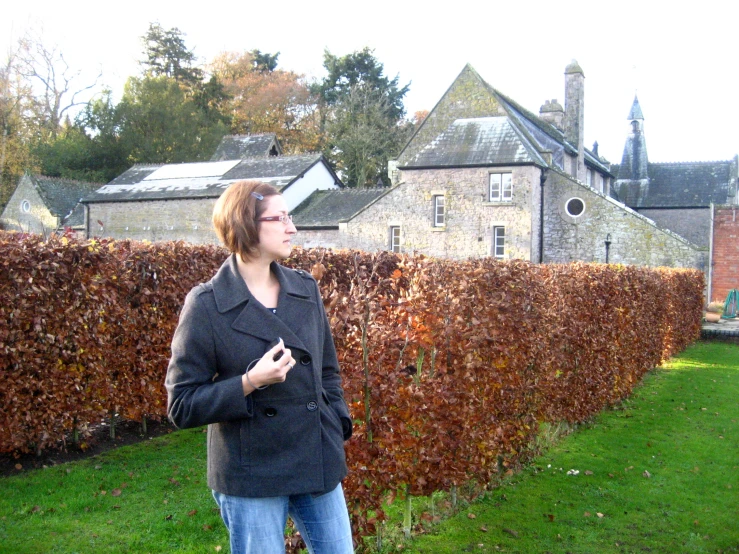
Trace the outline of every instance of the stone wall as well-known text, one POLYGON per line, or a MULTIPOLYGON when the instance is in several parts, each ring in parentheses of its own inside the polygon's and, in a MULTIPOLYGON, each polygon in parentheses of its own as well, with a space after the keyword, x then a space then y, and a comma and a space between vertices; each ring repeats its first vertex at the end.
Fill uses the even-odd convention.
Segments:
POLYGON ((16 189, 2 213, 1 223, 5 229, 47 235, 56 230, 59 224, 58 218, 52 214, 34 186, 29 175, 23 175, 20 180, 16 189), (21 205, 24 201, 28 202, 30 208, 28 212, 23 211, 21 205))
POLYGON ((450 88, 429 114, 415 135, 402 151, 398 160, 398 165, 402 166, 442 132, 455 120, 461 118, 489 117, 497 115, 505 115, 504 109, 499 105, 492 92, 471 66, 467 65, 453 83, 450 88))
POLYGON ((672 232, 659 228, 650 220, 608 197, 556 171, 550 171, 545 187, 545 225, 544 230, 545 262, 566 263, 574 261, 606 262, 606 239, 610 234, 609 262, 631 265, 705 268, 707 252, 672 232), (584 205, 584 212, 578 217, 573 217, 567 213, 566 204, 572 198, 580 198, 584 205))
POLYGON ((490 169, 484 168, 472 168, 401 171, 401 183, 369 208, 352 219, 345 227, 347 238, 343 243, 346 247, 371 250, 389 249, 390 226, 401 226, 401 246, 403 252, 417 252, 432 256, 459 259, 492 255, 492 227, 503 225, 506 229, 505 258, 531 259, 533 251, 538 256, 538 236, 532 235, 532 212, 538 216, 538 195, 539 169, 533 166, 495 167, 495 172, 511 171, 513 183, 513 198, 511 202, 487 202, 490 169), (446 224, 442 227, 433 226, 433 198, 437 195, 444 195, 446 208, 446 224), (530 183, 536 183, 533 193, 530 183))
POLYGON ((118 239, 128 239, 153 241, 181 240, 195 244, 218 243, 211 221, 212 212, 216 199, 188 199, 98 203, 88 204, 88 237, 108 237, 118 239))
POLYGON ((652 220, 659 226, 671 230, 699 247, 705 248, 709 247, 711 225, 710 224, 710 208, 672 209, 657 209, 639 208, 637 212, 652 220))
POLYGON ((714 213, 713 244, 713 259, 711 293, 712 299, 724 300, 731 289, 739 289, 739 206, 716 206, 714 213))
POLYGON ((307 229, 298 229, 297 235, 293 235, 292 244, 296 246, 300 246, 304 248, 310 248, 319 247, 335 249, 349 248, 345 243, 344 236, 341 235, 338 228, 334 229, 321 229, 317 230, 307 229))

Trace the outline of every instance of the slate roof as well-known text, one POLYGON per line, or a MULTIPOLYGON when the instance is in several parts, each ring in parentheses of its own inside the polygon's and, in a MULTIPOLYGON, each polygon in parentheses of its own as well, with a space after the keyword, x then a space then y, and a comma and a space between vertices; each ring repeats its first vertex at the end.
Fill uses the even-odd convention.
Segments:
POLYGON ((646 179, 649 173, 648 168, 649 164, 645 136, 643 132, 639 131, 630 133, 626 140, 623 154, 617 177, 618 180, 637 180, 646 179))
POLYGON ((649 187, 647 196, 642 202, 641 207, 708 207, 711 203, 720 204, 729 204, 732 190, 731 161, 714 161, 708 162, 648 163, 649 187))
POLYGON ((51 214, 60 218, 64 226, 79 226, 84 224, 84 211, 78 204, 83 197, 100 187, 101 183, 92 183, 51 177, 32 175, 31 179, 51 214))
POLYGON ((84 203, 191 198, 218 198, 232 182, 246 179, 257 180, 271 184, 280 190, 284 189, 318 163, 324 163, 334 177, 336 182, 340 181, 321 154, 305 154, 292 156, 258 157, 220 161, 157 165, 136 165, 115 179, 84 198, 84 203))
POLYGON ((527 138, 517 131, 510 119, 504 116, 495 117, 458 119, 452 122, 449 127, 408 162, 405 167, 439 167, 482 166, 512 163, 534 163, 545 166, 544 161, 527 138))
MULTIPOLYGON (((543 151, 551 152, 552 164, 563 170, 565 153, 576 156, 577 148, 565 140, 563 131, 529 111, 484 81, 468 63, 462 73, 469 71, 483 88, 494 97, 505 113, 466 119, 457 119, 413 157, 403 159, 403 154, 409 145, 404 148, 399 157, 399 169, 462 166, 497 165, 532 163, 545 168, 549 165, 543 157, 543 151)), ((586 148, 584 153, 586 165, 597 168, 600 172, 611 175, 610 169, 601 159, 586 148)), ((418 135, 418 130, 408 144, 418 135)))
POLYGON ((257 156, 280 155, 282 150, 275 133, 265 133, 261 134, 241 135, 228 135, 223 137, 216 151, 211 158, 211 161, 231 160, 257 156))
POLYGON ((384 187, 380 188, 348 188, 340 190, 316 190, 309 197, 293 210, 292 214, 294 223, 298 229, 323 228, 329 227, 338 228, 339 222, 348 220, 391 190, 390 188, 384 187))

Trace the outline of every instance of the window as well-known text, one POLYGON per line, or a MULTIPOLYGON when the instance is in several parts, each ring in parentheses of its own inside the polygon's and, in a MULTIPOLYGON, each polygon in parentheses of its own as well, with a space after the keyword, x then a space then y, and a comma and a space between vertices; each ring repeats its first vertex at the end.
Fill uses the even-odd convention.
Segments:
POLYGON ((24 199, 21 203, 21 211, 25 213, 29 213, 31 209, 31 206, 29 201, 24 199))
POLYGON ((434 209, 433 218, 433 227, 445 227, 445 197, 442 195, 434 195, 433 198, 433 205, 434 209))
POLYGON ((505 227, 501 226, 497 226, 493 228, 493 248, 492 248, 494 257, 500 259, 504 258, 505 246, 505 227))
POLYGON ((586 173, 586 184, 589 186, 593 186, 593 171, 589 168, 586 173))
POLYGON ((567 214, 573 217, 577 217, 581 215, 584 211, 585 205, 582 199, 578 198, 572 198, 566 202, 566 208, 567 214))
POLYGON ((495 173, 490 175, 489 192, 489 202, 508 202, 512 200, 512 173, 495 173))
POLYGON ((400 226, 390 226, 390 251, 394 252, 399 253, 401 252, 400 245, 401 245, 400 240, 400 226))

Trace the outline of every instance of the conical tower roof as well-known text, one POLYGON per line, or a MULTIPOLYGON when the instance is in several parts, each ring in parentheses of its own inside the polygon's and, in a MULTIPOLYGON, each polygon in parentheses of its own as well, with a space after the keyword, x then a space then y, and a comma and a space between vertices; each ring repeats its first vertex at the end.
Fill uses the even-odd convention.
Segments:
POLYGON ((633 103, 627 119, 632 120, 643 120, 644 118, 637 96, 635 96, 633 103))

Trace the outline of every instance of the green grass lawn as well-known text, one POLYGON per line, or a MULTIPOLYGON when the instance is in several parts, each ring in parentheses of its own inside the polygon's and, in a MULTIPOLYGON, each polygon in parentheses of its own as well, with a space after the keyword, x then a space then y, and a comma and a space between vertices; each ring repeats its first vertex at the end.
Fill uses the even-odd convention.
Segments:
MULTIPOLYGON (((407 544, 387 543, 384 548, 422 553, 503 552, 540 553, 681 552, 739 552, 739 345, 699 342, 663 368, 649 374, 630 400, 565 438, 485 497, 407 544)), ((57 466, 0 479, 0 553, 228 552, 228 538, 205 482, 205 434, 199 429, 178 432, 76 463, 57 466)), ((418 499, 417 505, 428 504, 428 500, 418 499)))
POLYGON ((0 480, 0 552, 17 554, 26 553, 182 553, 229 552, 228 537, 206 483, 206 458, 205 437, 202 428, 177 432, 128 447, 124 447, 84 461, 55 466, 0 480))
POLYGON ((591 423, 566 437, 505 484, 424 535, 414 539, 403 552, 434 553, 486 552, 557 553, 637 553, 739 552, 739 345, 716 343, 697 343, 662 368, 648 375, 632 397, 619 408, 602 413, 591 423))

